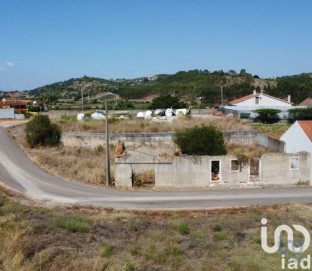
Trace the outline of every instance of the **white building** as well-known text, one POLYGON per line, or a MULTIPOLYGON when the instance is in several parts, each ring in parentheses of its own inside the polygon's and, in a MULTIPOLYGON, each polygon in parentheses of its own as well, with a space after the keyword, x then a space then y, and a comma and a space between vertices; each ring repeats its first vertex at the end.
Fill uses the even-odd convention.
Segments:
POLYGON ((232 101, 228 102, 228 105, 222 107, 225 112, 240 112, 242 118, 243 113, 248 117, 253 118, 257 116, 253 112, 254 110, 261 109, 267 109, 267 108, 280 110, 279 117, 282 119, 288 117, 288 110, 295 108, 305 108, 305 106, 292 106, 291 100, 291 96, 289 94, 287 100, 283 100, 263 93, 257 93, 255 90, 252 94, 236 99, 232 101))
POLYGON ((292 106, 292 104, 290 100, 291 98, 289 94, 288 97, 288 101, 284 100, 262 93, 257 93, 255 90, 252 94, 239 98, 229 102, 228 103, 230 106, 245 107, 259 108, 278 107, 282 107, 286 106, 287 107, 292 106))
POLYGON ((288 153, 295 153, 304 151, 312 153, 312 120, 307 120, 309 121, 296 121, 280 138, 280 140, 284 141, 286 143, 285 146, 285 152, 288 153))

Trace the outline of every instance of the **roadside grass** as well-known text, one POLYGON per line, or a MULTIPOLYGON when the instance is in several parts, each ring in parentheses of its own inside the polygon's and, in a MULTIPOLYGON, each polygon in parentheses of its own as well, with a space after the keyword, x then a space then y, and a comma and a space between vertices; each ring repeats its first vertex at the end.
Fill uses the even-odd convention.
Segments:
MULTIPOLYGON (((75 206, 70 208, 60 207, 53 209, 48 209, 31 206, 24 206, 14 201, 14 197, 0 196, 0 207, 2 211, 0 217, 0 270, 151 270, 183 270, 227 270, 244 271, 281 270, 281 257, 279 253, 267 254, 262 250, 260 242, 260 222, 263 217, 268 218, 268 237, 270 246, 273 241, 274 229, 281 224, 293 225, 298 224, 306 227, 310 233, 312 229, 312 205, 291 205, 264 207, 238 208, 198 211, 164 212, 135 212, 119 211, 75 206)), ((308 248, 304 255, 312 254, 312 249, 308 248)), ((302 239, 301 235, 295 233, 295 238, 302 239)))
POLYGON ((90 219, 80 216, 75 216, 71 215, 67 217, 59 217, 55 218, 51 226, 54 227, 59 227, 73 233, 85 233, 89 232, 91 227, 91 223, 90 219))

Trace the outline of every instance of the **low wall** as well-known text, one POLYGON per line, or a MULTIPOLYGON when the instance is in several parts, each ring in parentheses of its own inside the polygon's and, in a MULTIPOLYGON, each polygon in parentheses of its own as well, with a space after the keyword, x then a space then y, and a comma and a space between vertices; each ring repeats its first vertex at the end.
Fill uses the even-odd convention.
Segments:
POLYGON ((311 174, 311 157, 310 153, 304 152, 291 154, 281 153, 273 153, 265 154, 261 157, 260 162, 260 177, 261 183, 266 184, 296 184, 301 181, 304 182, 311 181, 310 172, 311 174), (291 163, 292 159, 298 160, 298 168, 292 168, 291 163))
POLYGON ((0 119, 13 119, 15 118, 14 109, 15 108, 6 108, 4 109, 0 109, 0 119))
POLYGON ((257 133, 256 142, 256 144, 275 151, 283 153, 284 151, 285 146, 285 142, 277 139, 272 138, 267 135, 259 133, 257 133))
POLYGON ((256 144, 257 142, 257 136, 258 132, 256 131, 227 131, 223 133, 224 135, 225 141, 231 144, 245 144, 243 145, 256 144))
POLYGON ((171 164, 173 159, 167 158, 156 157, 148 156, 125 156, 127 157, 116 158, 115 163, 115 187, 132 187, 133 181, 132 179, 133 173, 138 173, 147 171, 151 170, 155 171, 156 165, 167 164, 171 164))
MULTIPOLYGON (((164 152, 173 152, 175 148, 172 138, 174 133, 170 132, 163 133, 110 133, 110 141, 114 144, 116 144, 117 140, 121 140, 125 142, 126 146, 135 148, 142 147, 159 148, 158 154, 164 152)), ((256 144, 278 152, 283 152, 285 143, 281 141, 255 131, 228 131, 224 133, 225 142, 232 144, 245 144, 243 145, 256 144)), ((79 147, 96 148, 97 146, 105 144, 105 133, 98 133, 78 132, 80 133, 63 132, 61 140, 64 146, 75 147, 79 147)))
POLYGON ((157 164, 155 168, 155 187, 177 187, 192 188, 207 187, 214 183, 248 183, 249 172, 247 167, 244 167, 240 170, 231 170, 231 161, 238 159, 234 156, 228 155, 226 156, 217 156, 175 157, 172 162, 172 164, 157 164), (217 179, 215 179, 211 169, 213 161, 218 162, 220 166, 217 179))

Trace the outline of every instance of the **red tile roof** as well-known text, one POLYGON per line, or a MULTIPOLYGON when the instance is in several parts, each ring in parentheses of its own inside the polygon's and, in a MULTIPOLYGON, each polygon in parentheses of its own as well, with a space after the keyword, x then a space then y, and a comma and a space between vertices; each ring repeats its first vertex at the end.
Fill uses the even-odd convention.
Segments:
POLYGON ((240 98, 238 98, 227 103, 231 105, 239 103, 244 101, 255 97, 259 97, 260 93, 256 93, 258 94, 251 94, 244 96, 240 98))
POLYGON ((312 104, 312 98, 308 97, 310 98, 307 98, 298 105, 300 106, 311 106, 312 104))
POLYGON ((6 101, 1 101, 0 99, 0 106, 8 105, 11 106, 26 105, 28 104, 28 101, 23 100, 9 99, 4 100, 6 101))
POLYGON ((312 143, 312 121, 310 120, 306 120, 308 121, 298 121, 298 123, 307 136, 310 140, 312 143))

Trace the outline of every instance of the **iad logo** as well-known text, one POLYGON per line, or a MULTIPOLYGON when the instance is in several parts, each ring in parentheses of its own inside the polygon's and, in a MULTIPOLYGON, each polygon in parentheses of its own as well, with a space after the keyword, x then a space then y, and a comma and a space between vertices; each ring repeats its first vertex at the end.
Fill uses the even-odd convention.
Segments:
POLYGON ((300 267, 302 269, 310 269, 311 264, 310 255, 305 258, 304 257, 292 258, 286 259, 286 255, 288 251, 297 254, 304 253, 302 252, 306 251, 310 244, 310 235, 306 228, 300 225, 292 225, 295 230, 300 232, 304 236, 304 241, 298 240, 294 240, 293 230, 290 226, 286 225, 281 225, 276 228, 274 232, 274 242, 273 246, 268 246, 267 235, 267 219, 262 217, 261 224, 262 224, 261 231, 261 246, 264 251, 268 253, 274 253, 278 251, 282 256, 281 261, 281 268, 284 269, 296 270, 300 267), (286 244, 284 249, 282 248, 281 237, 282 232, 285 232, 287 236, 286 244))

